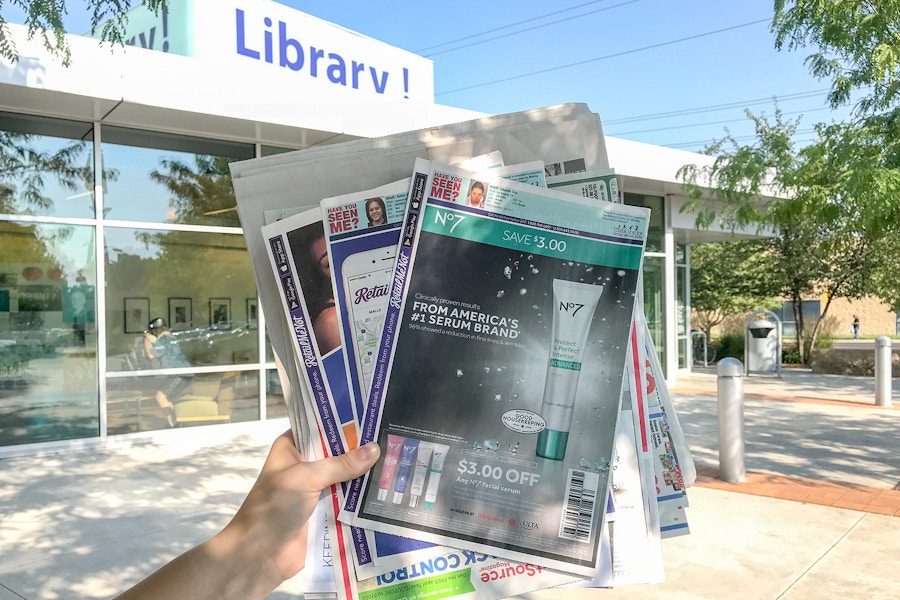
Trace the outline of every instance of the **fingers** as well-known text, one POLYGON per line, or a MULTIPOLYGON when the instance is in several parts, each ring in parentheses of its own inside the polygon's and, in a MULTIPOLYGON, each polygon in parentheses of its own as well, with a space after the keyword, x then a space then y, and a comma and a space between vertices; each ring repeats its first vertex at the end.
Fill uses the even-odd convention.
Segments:
POLYGON ((370 442, 344 454, 304 464, 304 476, 308 485, 313 485, 315 489, 320 490, 337 483, 352 480, 362 475, 372 468, 380 455, 380 449, 376 442, 370 442))
POLYGON ((270 450, 263 469, 283 469, 288 468, 298 463, 304 462, 304 459, 295 447, 292 432, 289 430, 279 436, 274 442, 270 450))

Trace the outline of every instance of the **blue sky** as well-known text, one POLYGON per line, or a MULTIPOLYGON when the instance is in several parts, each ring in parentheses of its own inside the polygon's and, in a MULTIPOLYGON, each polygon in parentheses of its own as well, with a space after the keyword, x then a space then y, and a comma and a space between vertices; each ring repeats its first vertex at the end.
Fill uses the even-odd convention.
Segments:
MULTIPOLYGON (((770 28, 773 0, 561 0, 539 2, 534 0, 458 0, 448 3, 396 0, 386 2, 283 0, 289 6, 434 60, 436 102, 495 114, 573 101, 585 102, 601 116, 606 134, 694 151, 725 134, 725 126, 739 139, 754 133, 743 109, 773 115, 773 95, 788 119, 802 118, 798 129, 810 131, 815 123, 845 119, 850 111, 831 112, 824 101, 827 83, 811 77, 803 61, 812 50, 776 52, 770 28)), ((808 132, 797 139, 812 139, 808 132)))
MULTIPOLYGON (((283 4, 434 60, 435 102, 490 113, 510 112, 567 102, 585 102, 600 115, 607 135, 689 150, 700 150, 705 144, 724 135, 726 126, 740 141, 749 142, 753 132, 743 109, 772 116, 774 96, 788 119, 800 118, 798 141, 810 141, 813 124, 848 118, 849 109, 832 112, 825 104, 827 82, 812 78, 803 62, 812 49, 776 51, 770 27, 773 0, 460 0, 445 3, 417 0, 387 0, 380 2, 352 0, 281 0, 283 4)), ((88 29, 80 0, 70 0, 69 30, 77 33, 88 29)), ((15 23, 14 15, 3 15, 15 23)))

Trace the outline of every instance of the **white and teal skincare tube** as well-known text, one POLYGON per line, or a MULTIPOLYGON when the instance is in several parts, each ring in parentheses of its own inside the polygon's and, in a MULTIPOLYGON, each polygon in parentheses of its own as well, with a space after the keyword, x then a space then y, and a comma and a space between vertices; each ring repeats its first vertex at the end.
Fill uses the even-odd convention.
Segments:
POLYGON ((432 455, 431 467, 424 498, 425 499, 424 508, 427 510, 432 510, 436 500, 446 456, 449 450, 449 446, 442 444, 434 444, 432 455))
POLYGON ((409 507, 416 507, 420 498, 423 493, 434 448, 434 443, 423 441, 419 443, 418 451, 416 455, 416 462, 409 488, 410 497, 409 502, 409 507))
POLYGON ((592 319, 603 290, 602 286, 553 279, 553 290, 552 337, 541 412, 547 427, 538 434, 536 452, 537 456, 560 461, 565 455, 583 357, 592 319))

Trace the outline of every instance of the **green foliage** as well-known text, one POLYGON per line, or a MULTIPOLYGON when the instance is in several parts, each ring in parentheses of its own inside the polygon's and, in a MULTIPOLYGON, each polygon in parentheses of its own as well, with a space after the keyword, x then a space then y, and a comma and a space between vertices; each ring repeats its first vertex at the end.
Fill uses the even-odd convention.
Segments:
POLYGON ((875 296, 891 306, 892 311, 900 312, 900 274, 900 236, 891 236, 878 241, 875 251, 879 258, 878 267, 871 272, 869 283, 875 296))
POLYGON ((810 46, 815 49, 807 58, 807 64, 814 76, 832 80, 829 101, 834 108, 849 103, 854 92, 864 93, 856 106, 859 112, 873 114, 896 105, 900 95, 900 0, 778 0, 774 1, 775 12, 772 27, 777 48, 797 49, 810 46))
MULTIPOLYGON (((720 225, 732 228, 754 226, 767 237, 772 279, 778 282, 780 294, 794 304, 802 358, 808 356, 803 338, 807 334, 800 306, 803 298, 826 292, 829 299, 821 313, 824 318, 833 298, 859 298, 867 294, 884 293, 896 301, 897 261, 886 260, 884 255, 899 244, 895 241, 900 235, 900 155, 897 118, 887 116, 855 122, 816 126, 817 141, 796 150, 791 141, 795 124, 784 122, 777 110, 774 120, 749 114, 756 126, 756 141, 744 146, 728 135, 709 149, 719 153, 712 166, 685 165, 679 172, 692 202, 684 208, 697 212, 697 226, 709 225, 717 218, 720 225)), ((818 332, 818 322, 810 331, 812 344, 818 332)))
POLYGON ((90 160, 89 146, 86 142, 74 141, 55 151, 47 152, 38 150, 34 144, 36 136, 0 130, 0 212, 41 214, 52 206, 53 200, 43 192, 46 180, 53 177, 63 189, 75 192, 93 189, 93 165, 90 160))
POLYGON ((782 350, 782 364, 801 364, 801 359, 798 346, 794 343, 790 344, 784 344, 782 350))
POLYGON ((696 225, 703 229, 715 224, 727 229, 733 229, 756 226, 759 232, 765 229, 770 211, 774 214, 779 208, 778 204, 793 187, 790 175, 796 168, 796 155, 792 140, 798 123, 784 121, 781 110, 776 110, 774 122, 764 116, 756 116, 748 110, 746 114, 754 124, 756 139, 753 144, 743 145, 729 133, 722 139, 706 147, 705 153, 716 157, 712 165, 702 167, 692 164, 682 165, 677 174, 689 198, 682 210, 696 213, 696 225), (709 188, 714 188, 716 202, 708 202, 705 194, 709 188))
MULTIPOLYGON (((56 56, 61 58, 64 65, 69 66, 71 59, 71 52, 65 38, 66 32, 62 18, 68 13, 66 0, 6 0, 9 5, 19 7, 25 14, 25 24, 28 28, 28 38, 32 39, 36 35, 40 35, 46 49, 56 56)), ((100 39, 118 45, 123 45, 127 20, 127 13, 135 4, 130 0, 86 0, 77 6, 91 15, 91 32, 93 36, 100 28, 100 39)), ((9 35, 8 23, 0 12, 0 57, 6 58, 14 62, 18 60, 18 52, 9 35)), ((168 0, 143 0, 135 6, 143 6, 156 13, 167 8, 168 0)), ((0 0, 0 11, 5 3, 0 0)))
POLYGON ((193 166, 177 160, 160 159, 160 168, 151 172, 150 179, 166 187, 173 196, 170 201, 175 211, 175 223, 196 223, 202 221, 205 216, 210 220, 215 216, 215 224, 239 226, 236 209, 236 201, 229 168, 230 158, 204 155, 196 155, 193 159, 193 166))
POLYGON ((744 347, 745 341, 743 333, 729 333, 716 337, 712 344, 716 347, 716 352, 717 360, 728 357, 736 358, 742 361, 744 360, 744 347))
MULTIPOLYGON (((804 357, 810 356, 812 348, 823 349, 832 348, 834 344, 834 336, 828 332, 829 327, 819 328, 819 335, 814 335, 813 327, 808 326, 803 338, 804 357)), ((796 338, 793 339, 783 340, 782 351, 782 362, 786 364, 803 364, 799 346, 796 338)), ((833 317, 829 317, 822 319, 833 323, 833 317)))
POLYGON ((772 306, 773 298, 780 293, 779 281, 772 276, 773 266, 767 243, 759 240, 701 244, 691 246, 691 306, 697 313, 698 326, 710 337, 712 328, 722 323, 725 318, 731 315, 743 314, 752 310, 772 306))

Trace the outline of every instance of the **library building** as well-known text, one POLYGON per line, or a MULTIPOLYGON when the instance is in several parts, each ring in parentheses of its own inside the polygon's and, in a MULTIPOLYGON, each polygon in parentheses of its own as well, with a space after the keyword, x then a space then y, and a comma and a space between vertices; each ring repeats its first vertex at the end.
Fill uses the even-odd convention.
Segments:
MULTIPOLYGON (((140 8, 129 13, 127 46, 114 49, 89 36, 69 36, 71 64, 45 51, 40 35, 28 41, 26 27, 10 24, 19 61, 0 60, 0 134, 4 166, 0 173, 0 457, 182 435, 288 416, 264 322, 259 302, 229 174, 231 162, 311 147, 459 122, 487 115, 435 103, 432 61, 276 3, 259 0, 170 0, 168 10, 157 15, 140 8)), ((682 165, 710 160, 698 154, 608 137, 604 141, 625 203, 652 209, 644 269, 644 310, 670 386, 691 367, 689 245, 730 237, 724 231, 697 231, 693 215, 679 211, 687 199, 675 174, 682 165)))

